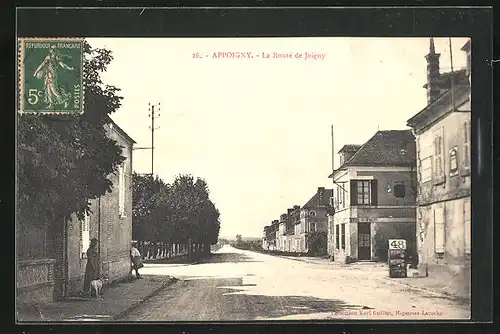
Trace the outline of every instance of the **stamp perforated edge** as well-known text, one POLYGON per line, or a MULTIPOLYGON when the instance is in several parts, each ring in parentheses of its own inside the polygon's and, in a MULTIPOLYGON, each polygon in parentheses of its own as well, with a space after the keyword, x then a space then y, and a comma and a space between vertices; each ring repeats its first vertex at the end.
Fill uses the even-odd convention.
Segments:
POLYGON ((86 38, 80 37, 18 37, 17 39, 18 47, 17 45, 18 53, 18 113, 21 115, 72 115, 74 116, 83 114, 85 107, 85 97, 84 72, 84 47, 81 48, 81 78, 80 80, 82 88, 81 111, 79 112, 68 112, 44 110, 38 111, 24 111, 24 76, 24 42, 27 41, 44 41, 42 40, 51 41, 78 41, 84 43, 86 38))

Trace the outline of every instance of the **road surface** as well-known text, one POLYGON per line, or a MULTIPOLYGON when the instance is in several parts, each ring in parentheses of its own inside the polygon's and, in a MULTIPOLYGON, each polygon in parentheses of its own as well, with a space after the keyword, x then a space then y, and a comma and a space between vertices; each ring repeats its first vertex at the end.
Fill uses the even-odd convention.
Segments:
POLYGON ((394 279, 387 278, 386 268, 380 264, 373 263, 345 266, 325 262, 311 263, 236 249, 226 245, 204 263, 192 265, 174 264, 147 264, 142 270, 142 275, 170 275, 179 279, 125 316, 124 321, 217 321, 343 319, 401 320, 464 319, 470 318, 470 307, 455 301, 420 291, 411 290, 404 286, 394 283, 394 279))

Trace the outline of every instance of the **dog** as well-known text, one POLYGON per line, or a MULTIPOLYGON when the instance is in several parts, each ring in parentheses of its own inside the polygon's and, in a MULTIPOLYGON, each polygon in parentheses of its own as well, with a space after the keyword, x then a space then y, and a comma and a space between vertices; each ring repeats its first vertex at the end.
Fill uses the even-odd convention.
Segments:
POLYGON ((103 277, 101 278, 96 280, 92 280, 90 283, 91 288, 90 292, 92 295, 92 291, 94 291, 97 299, 101 299, 102 297, 102 290, 104 283, 108 281, 108 279, 107 277, 103 277))

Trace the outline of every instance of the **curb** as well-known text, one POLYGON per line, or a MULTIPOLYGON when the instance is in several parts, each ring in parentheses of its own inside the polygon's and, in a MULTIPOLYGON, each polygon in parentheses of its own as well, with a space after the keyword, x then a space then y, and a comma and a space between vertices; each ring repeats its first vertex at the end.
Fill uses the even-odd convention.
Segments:
POLYGON ((123 317, 135 308, 142 304, 165 288, 169 285, 179 280, 174 277, 170 277, 168 281, 165 282, 146 296, 140 300, 132 304, 127 308, 114 315, 110 317, 108 321, 115 321, 123 317))
POLYGON ((437 292, 429 289, 419 287, 406 283, 399 282, 394 280, 394 281, 389 280, 386 278, 377 278, 381 281, 387 282, 388 284, 392 284, 401 286, 405 287, 418 291, 430 294, 435 296, 460 302, 465 302, 470 303, 469 299, 451 294, 441 292, 437 292))

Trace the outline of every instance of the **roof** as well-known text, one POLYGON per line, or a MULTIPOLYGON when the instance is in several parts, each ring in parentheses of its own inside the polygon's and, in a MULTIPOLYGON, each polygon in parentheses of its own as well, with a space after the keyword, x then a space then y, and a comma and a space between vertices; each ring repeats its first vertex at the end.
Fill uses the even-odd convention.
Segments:
POLYGON ((345 144, 338 152, 338 153, 345 152, 356 152, 362 145, 349 144, 345 144))
MULTIPOLYGON (((302 206, 302 209, 316 208, 320 205, 318 196, 320 191, 316 191, 316 192, 304 206, 302 206)), ((326 205, 329 203, 329 199, 333 196, 333 189, 322 189, 323 194, 322 195, 323 200, 321 204, 322 205, 326 205)))
POLYGON ((415 159, 415 138, 410 130, 384 130, 382 131, 377 131, 375 135, 371 138, 349 159, 330 176, 331 178, 336 171, 342 170, 350 166, 385 166, 390 167, 407 166, 414 163, 415 159))
POLYGON ((123 130, 123 129, 119 127, 117 123, 112 120, 108 115, 107 119, 108 119, 110 124, 112 124, 112 129, 113 129, 121 135, 127 140, 133 144, 137 143, 123 130))
MULTIPOLYGON (((464 69, 460 69, 452 72, 445 72, 440 74, 438 83, 439 87, 440 90, 445 91, 451 88, 451 78, 453 77, 455 86, 456 85, 463 84, 467 82, 468 82, 468 76, 467 71, 464 67, 464 69)), ((422 87, 427 89, 428 85, 428 84, 427 83, 422 87)))
POLYGON ((414 128, 424 127, 445 114, 452 112, 453 107, 452 104, 452 97, 453 97, 457 106, 458 106, 466 102, 469 98, 470 86, 467 81, 467 83, 454 86, 453 93, 451 89, 447 90, 444 94, 423 109, 407 121, 407 125, 414 128))

